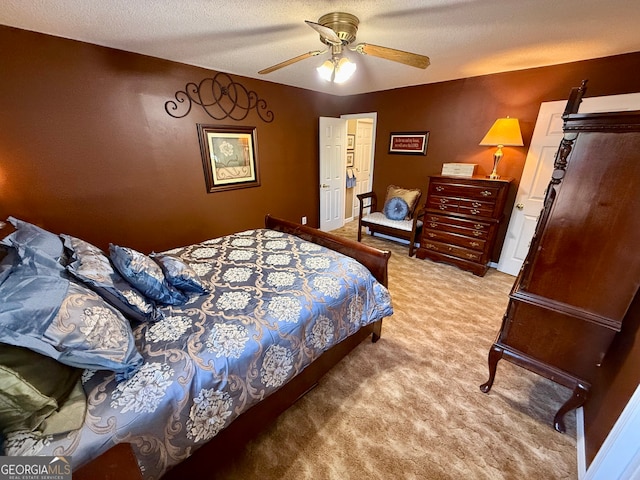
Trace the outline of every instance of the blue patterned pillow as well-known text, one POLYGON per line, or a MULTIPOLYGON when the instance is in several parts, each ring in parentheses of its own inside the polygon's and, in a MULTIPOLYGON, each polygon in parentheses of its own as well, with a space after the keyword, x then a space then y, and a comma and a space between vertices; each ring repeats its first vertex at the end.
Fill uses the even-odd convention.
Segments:
POLYGON ((65 262, 63 244, 59 236, 30 223, 17 219, 9 216, 8 220, 17 230, 0 241, 0 244, 15 248, 19 256, 23 258, 25 249, 30 249, 35 255, 34 259, 39 265, 55 268, 65 262))
POLYGON ((409 208, 407 202, 403 199, 399 197, 391 197, 385 204, 383 210, 384 215, 388 218, 392 220, 404 220, 407 216, 409 212, 409 208))
POLYGON ((133 334, 128 322, 120 312, 109 305, 96 293, 53 272, 47 275, 33 267, 29 258, 11 271, 10 275, 0 286, 0 297, 4 299, 0 307, 0 342, 27 348, 74 367, 102 370, 111 370, 118 373, 118 378, 129 378, 144 361, 136 349, 133 334))
POLYGON ((165 278, 160 266, 149 257, 133 249, 110 244, 110 258, 118 272, 135 288, 149 298, 165 305, 182 305, 188 300, 187 296, 169 284, 165 278))
POLYGON ((150 257, 158 263, 162 269, 165 277, 169 283, 178 289, 187 292, 202 294, 206 293, 207 291, 197 273, 180 259, 169 255, 152 253, 150 257))
POLYGON ((162 312, 156 308, 155 304, 135 289, 115 271, 108 258, 100 249, 85 241, 68 235, 63 234, 64 244, 72 253, 71 262, 66 268, 69 272, 99 294, 108 302, 119 310, 130 319, 142 322, 150 321, 154 322, 164 318, 162 312))

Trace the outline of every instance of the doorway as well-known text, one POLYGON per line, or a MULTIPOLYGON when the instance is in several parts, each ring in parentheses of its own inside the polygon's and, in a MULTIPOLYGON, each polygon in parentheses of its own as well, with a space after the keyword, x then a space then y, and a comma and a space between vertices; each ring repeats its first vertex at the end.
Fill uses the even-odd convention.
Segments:
POLYGON ((320 229, 326 231, 334 230, 357 217, 359 208, 357 194, 371 191, 373 180, 377 112, 341 115, 339 119, 324 117, 320 117, 320 149, 319 153, 320 169, 320 229), (346 137, 341 142, 338 132, 346 132, 346 137), (334 133, 333 138, 327 133, 329 125, 334 133))

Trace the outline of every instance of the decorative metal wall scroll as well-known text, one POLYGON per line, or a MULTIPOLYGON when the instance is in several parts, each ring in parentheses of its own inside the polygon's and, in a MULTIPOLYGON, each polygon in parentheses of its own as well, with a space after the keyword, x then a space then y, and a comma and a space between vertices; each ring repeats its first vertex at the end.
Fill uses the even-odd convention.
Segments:
POLYGON ((205 78, 198 84, 191 82, 187 83, 184 90, 176 92, 175 99, 165 102, 165 109, 169 115, 175 118, 182 118, 190 112, 193 104, 200 105, 210 117, 216 120, 223 120, 227 118, 238 121, 243 120, 247 117, 251 110, 255 110, 260 119, 268 123, 272 122, 274 118, 273 112, 267 109, 267 104, 264 99, 260 99, 255 91, 249 91, 241 84, 234 81, 228 74, 220 72, 212 78, 205 78), (184 104, 186 111, 181 113, 174 113, 180 109, 179 104, 184 104))

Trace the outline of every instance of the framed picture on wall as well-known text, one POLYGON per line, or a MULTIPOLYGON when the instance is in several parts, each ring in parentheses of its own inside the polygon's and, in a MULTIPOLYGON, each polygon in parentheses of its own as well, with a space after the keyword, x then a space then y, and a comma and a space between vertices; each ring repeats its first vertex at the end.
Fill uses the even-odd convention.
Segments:
POLYGON ((352 151, 348 151, 346 154, 346 166, 349 167, 353 167, 354 165, 354 152, 352 151))
POLYGON ((256 127, 228 126, 209 125, 197 124, 200 147, 207 189, 209 193, 241 188, 255 187, 260 185, 258 172, 256 127))
POLYGON ((390 134, 389 153, 392 154, 420 155, 426 155, 429 133, 427 130, 422 132, 393 132, 390 134))
POLYGON ((347 134, 347 149, 352 150, 355 148, 355 134, 347 134))

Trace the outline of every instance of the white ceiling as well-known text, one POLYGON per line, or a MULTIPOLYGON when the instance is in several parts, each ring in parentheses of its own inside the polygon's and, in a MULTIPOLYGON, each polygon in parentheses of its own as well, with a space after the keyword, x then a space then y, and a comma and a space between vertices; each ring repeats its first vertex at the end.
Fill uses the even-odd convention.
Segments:
POLYGON ((162 58, 215 70, 338 95, 348 95, 601 57, 640 50, 640 0, 634 0, 242 0, 1 0, 0 24, 7 25, 162 58), (430 56, 431 66, 424 70, 369 56, 347 53, 359 65, 354 77, 341 86, 319 80, 315 68, 330 56, 312 57, 267 75, 257 75, 259 70, 307 52, 324 48, 317 35, 303 20, 317 21, 321 15, 336 11, 344 11, 356 15, 360 20, 356 43, 365 42, 430 56))

